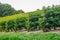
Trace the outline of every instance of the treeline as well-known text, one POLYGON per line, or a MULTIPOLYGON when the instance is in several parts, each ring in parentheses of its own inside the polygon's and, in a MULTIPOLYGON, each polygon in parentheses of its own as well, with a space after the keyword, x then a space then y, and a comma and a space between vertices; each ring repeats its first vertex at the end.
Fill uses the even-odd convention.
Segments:
POLYGON ((0 18, 0 31, 6 31, 9 32, 9 31, 19 31, 19 30, 22 30, 24 29, 28 31, 39 30, 42 29, 44 32, 49 31, 52 29, 56 30, 57 27, 60 27, 60 5, 56 5, 56 6, 55 5, 52 5, 52 7, 48 6, 48 7, 43 7, 43 9, 41 10, 38 9, 35 11, 33 12, 24 13, 24 11, 20 10, 17 11, 13 8, 11 6, 7 7, 8 4, 3 4, 3 5, 1 5, 2 6, 0 10, 0 13, 1 15, 0 16, 2 17, 0 18), (1 10, 7 10, 7 11, 1 11, 1 10), (10 10, 15 10, 11 12, 10 10), (22 13, 22 14, 19 14, 19 13, 22 13), (3 17, 3 16, 6 16, 6 17, 3 17), (10 17, 9 15, 11 15, 10 17), (6 5, 4 6, 4 5, 6 5), (5 7, 6 6, 6 7, 5 7))
POLYGON ((23 10, 15 10, 12 6, 8 4, 4 4, 0 3, 0 17, 2 17, 12 15, 21 13, 25 13, 24 12, 23 10))

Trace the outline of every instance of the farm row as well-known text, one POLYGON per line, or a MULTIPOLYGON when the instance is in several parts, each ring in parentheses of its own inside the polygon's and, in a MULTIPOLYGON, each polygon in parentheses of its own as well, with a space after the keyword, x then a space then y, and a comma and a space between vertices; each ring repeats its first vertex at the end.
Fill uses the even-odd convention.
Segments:
POLYGON ((28 31, 32 31, 30 30, 34 31, 32 30, 38 30, 42 29, 44 31, 50 31, 53 27, 54 29, 54 30, 58 27, 60 27, 60 6, 59 5, 57 6, 58 5, 50 7, 44 8, 42 9, 44 10, 39 10, 32 12, 25 13, 12 15, 11 16, 1 17, 0 20, 0 31, 7 31, 7 32, 11 31, 15 31, 16 33, 16 31, 26 29, 28 31))
POLYGON ((17 30, 22 30, 22 29, 25 29, 29 31, 29 30, 37 30, 37 28, 41 28, 39 27, 39 22, 38 21, 39 21, 39 18, 42 18, 42 16, 41 16, 42 14, 40 14, 40 13, 43 13, 43 11, 41 11, 41 12, 40 11, 37 11, 37 12, 25 13, 25 14, 16 14, 16 15, 12 15, 12 16, 6 16, 6 17, 0 18, 0 31, 9 31, 10 29, 12 31, 14 30, 14 31, 17 31, 17 30), (40 13, 39 13, 40 12, 40 13))

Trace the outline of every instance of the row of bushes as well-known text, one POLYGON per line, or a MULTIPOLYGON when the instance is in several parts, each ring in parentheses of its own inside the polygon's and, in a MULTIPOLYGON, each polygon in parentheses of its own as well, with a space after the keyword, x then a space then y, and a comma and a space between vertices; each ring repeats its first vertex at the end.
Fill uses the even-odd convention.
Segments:
POLYGON ((38 30, 43 29, 45 31, 50 31, 51 29, 55 29, 54 30, 58 27, 60 27, 60 5, 56 6, 58 5, 54 6, 54 5, 51 7, 48 6, 46 9, 44 6, 43 10, 39 10, 32 12, 30 12, 22 14, 17 14, 10 16, 8 16, 0 18, 0 31, 15 31, 25 29, 29 31, 32 30, 38 30))
POLYGON ((18 14, 10 16, 5 16, 7 17, 0 18, 0 31, 15 31, 25 29, 29 31, 30 30, 39 30, 39 22, 38 24, 39 18, 42 18, 41 13, 43 13, 43 11, 39 12, 41 11, 36 11, 38 12, 33 12, 22 14, 18 14))

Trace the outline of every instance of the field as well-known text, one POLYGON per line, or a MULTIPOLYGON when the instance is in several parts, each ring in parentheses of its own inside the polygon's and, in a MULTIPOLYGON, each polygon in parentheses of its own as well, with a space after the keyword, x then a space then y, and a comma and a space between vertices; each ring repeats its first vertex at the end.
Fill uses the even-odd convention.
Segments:
MULTIPOLYGON (((10 3, 8 3, 8 1, 7 2, 8 4, 5 4, 4 2, 0 3, 0 40, 60 40, 60 5, 55 5, 54 3, 53 5, 49 6, 48 5, 46 7, 44 5, 41 5, 42 8, 41 9, 39 8, 38 9, 37 8, 35 9, 35 7, 34 8, 35 4, 33 3, 34 5, 30 5, 30 4, 32 4, 32 2, 30 0, 29 3, 30 3, 29 6, 31 6, 32 7, 33 6, 33 9, 35 9, 34 11, 30 8, 24 2, 26 1, 23 2, 21 2, 21 5, 20 5, 20 1, 18 1, 18 2, 16 1, 17 2, 16 4, 14 3, 16 6, 17 7, 17 4, 19 2, 19 5, 22 7, 22 4, 24 7, 20 9, 19 7, 19 10, 17 10, 10 5, 9 5, 10 3), (30 9, 31 9, 31 12, 25 12, 25 11, 23 11, 23 8, 25 9, 25 8, 28 8, 27 11, 30 9), (25 6, 23 4, 25 4, 25 6), (23 4, 22 3, 23 3, 23 4), (25 6, 26 6, 26 7, 25 6), (43 6, 43 7, 42 6, 43 6)), ((35 6, 38 7, 38 4, 35 6)), ((39 4, 42 4, 39 2, 39 4)), ((48 2, 48 1, 46 0, 48 2)), ((28 4, 28 3, 26 2, 28 4)), ((26 0, 27 1, 27 0, 26 0)), ((38 1, 38 0, 37 1, 38 1)), ((11 3, 12 4, 12 3, 11 3)), ((44 4, 44 3, 43 4, 44 4)), ((49 3, 50 4, 50 3, 49 3)), ((39 6, 40 7, 40 6, 39 6)))
POLYGON ((0 40, 60 40, 60 34, 58 33, 49 33, 51 32, 47 33, 49 32, 45 33, 46 32, 42 33, 44 32, 40 33, 35 34, 37 33, 32 33, 28 34, 20 32, 9 32, 7 33, 0 33, 0 40))

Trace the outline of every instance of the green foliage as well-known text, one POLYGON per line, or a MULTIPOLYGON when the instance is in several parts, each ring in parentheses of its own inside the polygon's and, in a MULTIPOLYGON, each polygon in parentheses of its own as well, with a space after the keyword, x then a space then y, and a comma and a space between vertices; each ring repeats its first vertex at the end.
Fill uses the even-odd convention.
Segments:
POLYGON ((41 16, 42 18, 41 12, 37 11, 38 12, 32 12, 29 14, 29 18, 30 26, 30 30, 39 30, 39 26, 37 25, 39 25, 38 21, 41 16))
POLYGON ((39 18, 39 21, 38 22, 41 29, 43 27, 43 25, 45 18, 41 17, 43 18, 39 18))
POLYGON ((0 31, 6 30, 5 29, 5 22, 6 21, 0 23, 0 31))
POLYGON ((0 25, 2 28, 3 26, 2 31, 14 31, 25 29, 28 31, 31 30, 37 30, 38 29, 39 31, 39 26, 37 25, 39 25, 38 21, 41 16, 41 13, 43 12, 37 11, 35 12, 31 12, 23 14, 17 14, 10 16, 8 16, 0 18, 0 25), (5 30, 3 30, 3 29, 4 29, 5 30))
POLYGON ((22 33, 0 33, 0 40, 60 40, 60 34, 52 33, 40 33, 36 34, 32 33, 27 35, 28 34, 22 33))
POLYGON ((54 27, 55 30, 57 26, 58 28, 60 25, 60 6, 58 5, 59 6, 55 6, 53 5, 52 7, 48 7, 44 9, 45 13, 45 17, 46 19, 45 23, 45 27, 49 28, 54 27))
POLYGON ((17 10, 17 13, 24 13, 24 11, 22 10, 17 10))
POLYGON ((0 26, 1 28, 0 29, 2 29, 2 31, 11 31, 9 30, 14 31, 12 30, 17 31, 18 30, 26 27, 26 24, 25 26, 27 19, 28 21, 27 17, 29 17, 25 14, 26 15, 22 14, 16 14, 18 15, 9 16, 5 16, 7 17, 0 18, 0 26), (23 15, 24 15, 24 16, 23 17, 23 15))
POLYGON ((24 13, 24 11, 22 10, 15 10, 12 6, 8 4, 4 4, 0 3, 0 17, 8 16, 11 15, 15 14, 24 13))
POLYGON ((26 25, 25 25, 27 20, 26 17, 20 17, 22 18, 17 18, 16 23, 17 27, 19 30, 26 27, 26 25))
POLYGON ((8 4, 4 4, 0 3, 0 17, 1 17, 14 14, 16 10, 15 9, 11 7, 12 6, 8 4))
POLYGON ((46 7, 44 5, 43 10, 41 10, 37 9, 36 11, 32 12, 24 13, 24 11, 22 10, 17 10, 17 11, 8 4, 4 4, 0 3, 0 7, 1 5, 0 10, 0 31, 14 31, 26 29, 27 31, 34 30, 40 30, 42 27, 43 31, 47 31, 51 30, 51 28, 57 29, 55 28, 60 27, 60 5, 59 5, 54 6, 53 4, 51 8, 50 6, 46 7), (6 15, 11 15, 13 16, 8 16, 6 15), (18 14, 21 13, 23 14, 18 14), (11 14, 16 14, 14 15, 11 14), (5 16, 7 17, 2 17, 5 16))

